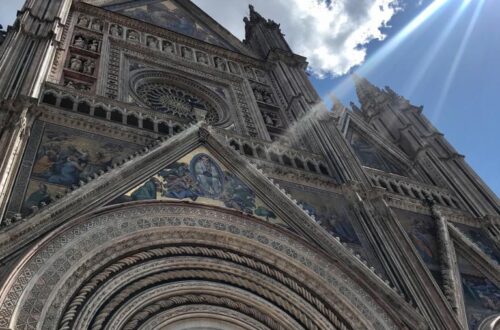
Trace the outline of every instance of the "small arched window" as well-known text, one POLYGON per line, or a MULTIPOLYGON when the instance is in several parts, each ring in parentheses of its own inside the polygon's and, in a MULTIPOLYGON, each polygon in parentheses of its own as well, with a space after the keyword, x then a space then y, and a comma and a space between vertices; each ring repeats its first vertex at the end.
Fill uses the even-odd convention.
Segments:
POLYGON ((77 112, 89 115, 90 113, 90 106, 87 102, 83 101, 79 103, 77 108, 77 112))
POLYGON ((122 123, 123 121, 123 117, 122 113, 118 110, 113 110, 111 113, 110 117, 111 121, 122 123))
POLYGON ((139 122, 137 117, 134 115, 132 114, 127 116, 127 124, 131 126, 138 127, 139 122))
POLYGON ((151 119, 147 118, 143 119, 143 128, 149 130, 154 131, 154 123, 151 119))
POLYGON ((165 122, 160 122, 158 125, 158 132, 164 134, 170 134, 170 129, 168 125, 169 124, 163 123, 165 122))
POLYGON ((100 118, 106 118, 107 113, 105 109, 103 107, 99 106, 94 109, 94 116, 100 118))
POLYGON ((48 104, 52 105, 56 105, 57 101, 57 96, 54 94, 50 92, 45 94, 42 100, 42 102, 48 104))
POLYGON ((250 156, 254 156, 253 150, 249 145, 245 144, 243 146, 243 150, 244 154, 250 156))
POLYGON ((69 97, 64 97, 61 101, 60 106, 65 109, 72 110, 74 105, 74 101, 69 97))

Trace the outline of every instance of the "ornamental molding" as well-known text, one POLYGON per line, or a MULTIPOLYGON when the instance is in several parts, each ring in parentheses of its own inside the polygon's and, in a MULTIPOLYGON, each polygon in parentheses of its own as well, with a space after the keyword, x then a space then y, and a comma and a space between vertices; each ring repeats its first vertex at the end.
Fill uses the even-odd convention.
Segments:
MULTIPOLYGON (((95 311, 99 304, 86 305, 83 310, 75 306, 86 300, 86 295, 73 296, 72 292, 87 280, 85 292, 96 292, 91 299, 100 299, 95 294, 112 294, 113 289, 98 288, 102 285, 119 285, 125 283, 127 277, 140 276, 145 286, 156 281, 138 273, 151 271, 155 275, 154 269, 170 269, 161 264, 161 245, 167 254, 181 256, 170 261, 179 263, 181 269, 188 267, 209 267, 206 271, 199 273, 165 272, 167 278, 205 277, 214 281, 228 272, 235 272, 236 276, 226 277, 224 281, 240 281, 239 286, 258 294, 261 298, 251 300, 257 308, 263 308, 263 298, 288 310, 303 324, 310 322, 338 322, 347 320, 356 329, 379 327, 390 329, 400 329, 399 320, 393 321, 378 303, 355 280, 313 247, 285 231, 253 218, 217 208, 177 203, 154 203, 123 205, 108 208, 95 215, 85 216, 72 221, 53 232, 24 257, 0 293, 0 326, 24 324, 30 330, 34 325, 31 320, 39 320, 51 328, 57 327, 56 320, 61 326, 68 325, 74 313, 64 316, 63 310, 88 311, 95 311), (108 264, 112 260, 117 260, 117 266, 110 266, 109 271, 118 271, 121 275, 112 277, 117 283, 107 281, 105 276, 112 276, 105 269, 96 283, 91 276, 102 264, 108 264), (277 290, 281 286, 285 295, 288 289, 298 292, 279 301, 279 294, 265 293, 265 290, 277 290), (245 267, 255 268, 264 280, 269 276, 276 279, 260 281, 246 273, 245 267), (314 315, 316 310, 325 316, 307 321, 307 315, 314 315), (219 262, 205 260, 203 256, 224 259, 219 262), (310 301, 301 308, 294 306, 302 301, 310 301), (268 287, 262 291, 256 287, 250 290, 252 285, 268 287), (128 266, 140 262, 142 267, 132 268, 128 266), (285 279, 291 275, 298 280, 295 285, 293 279, 285 279), (245 255, 253 255, 257 260, 252 261, 245 255), (95 282, 97 292, 88 285, 95 282), (325 308, 333 308, 333 314, 329 314, 325 308), (129 250, 139 252, 135 258, 129 250), (152 257, 148 267, 144 261, 152 257), (62 300, 74 298, 74 303, 62 300), (301 284, 308 287, 300 290, 301 284), (124 260, 118 261, 120 254, 124 260), (242 265, 235 268, 234 263, 242 265)), ((234 298, 240 295, 225 284, 221 288, 227 298, 234 298)), ((194 294, 201 289, 193 290, 195 302, 215 304, 210 298, 194 294)), ((133 315, 141 310, 138 304, 123 315, 133 315)), ((97 323, 109 319, 103 315, 95 319, 97 323)), ((193 283, 188 283, 188 287, 193 288, 193 283)), ((232 304, 221 304, 230 308, 232 304)), ((127 286, 127 291, 135 289, 127 286)))
POLYGON ((238 63, 243 63, 265 70, 266 66, 264 61, 255 57, 244 54, 244 53, 231 50, 202 41, 158 26, 153 25, 149 23, 134 19, 97 7, 82 2, 74 3, 74 10, 100 18, 105 22, 119 24, 125 27, 131 28, 151 35, 167 39, 176 43, 181 43, 189 47, 193 47, 214 55, 222 56, 238 63))

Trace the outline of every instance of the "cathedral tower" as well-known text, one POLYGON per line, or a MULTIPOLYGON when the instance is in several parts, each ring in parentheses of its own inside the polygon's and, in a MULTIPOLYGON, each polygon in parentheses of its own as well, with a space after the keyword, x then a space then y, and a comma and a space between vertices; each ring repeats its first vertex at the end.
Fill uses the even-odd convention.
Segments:
POLYGON ((251 5, 249 17, 245 18, 246 40, 240 41, 189 0, 27 0, 13 24, 0 39, 0 329, 202 329, 493 329, 500 326, 500 206, 497 198, 423 114, 421 110, 387 87, 382 90, 361 77, 354 77, 361 106, 346 107, 337 100, 328 112, 306 75, 307 59, 293 52, 277 23, 262 16, 251 5))

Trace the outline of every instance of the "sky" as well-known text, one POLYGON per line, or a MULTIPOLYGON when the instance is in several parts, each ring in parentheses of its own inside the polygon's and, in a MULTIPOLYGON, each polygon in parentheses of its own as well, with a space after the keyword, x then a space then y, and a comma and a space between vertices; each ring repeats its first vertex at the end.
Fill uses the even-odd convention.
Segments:
MULTIPOLYGON (((243 16, 248 15, 248 4, 252 3, 260 14, 279 23, 290 45, 295 52, 308 57, 310 78, 321 96, 329 103, 328 96, 333 92, 347 105, 352 101, 357 103, 350 73, 357 72, 379 87, 388 86, 414 104, 424 106, 424 113, 449 141, 496 194, 500 196, 500 102, 496 102, 500 94, 500 0, 242 0, 192 0, 200 7, 240 39, 244 38, 243 16)), ((25 0, 3 0, 0 15, 0 24, 11 25, 17 11, 25 0)))

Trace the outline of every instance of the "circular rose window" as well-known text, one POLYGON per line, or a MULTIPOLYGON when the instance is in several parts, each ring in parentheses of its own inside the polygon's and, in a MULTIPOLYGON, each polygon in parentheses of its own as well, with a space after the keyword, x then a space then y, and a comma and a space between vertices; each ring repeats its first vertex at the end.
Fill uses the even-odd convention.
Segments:
POLYGON ((157 82, 151 82, 138 86, 136 92, 141 101, 153 109, 167 114, 186 119, 195 120, 195 113, 194 109, 202 109, 206 111, 205 121, 210 124, 214 124, 220 121, 219 115, 213 106, 204 100, 180 88, 157 82))

